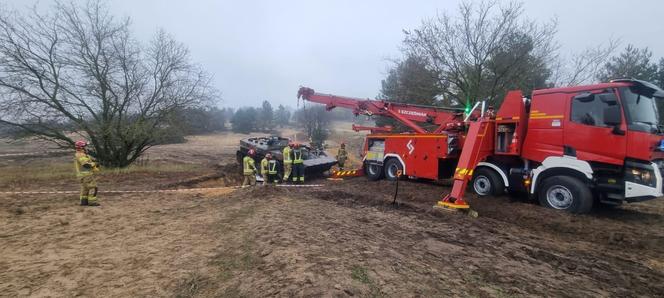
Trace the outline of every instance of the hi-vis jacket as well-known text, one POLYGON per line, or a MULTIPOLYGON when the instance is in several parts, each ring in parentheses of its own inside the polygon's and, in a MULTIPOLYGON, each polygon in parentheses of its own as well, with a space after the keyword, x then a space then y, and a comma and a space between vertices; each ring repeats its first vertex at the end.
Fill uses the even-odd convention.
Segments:
POLYGON ((77 151, 75 155, 75 166, 77 178, 85 177, 91 175, 95 172, 99 171, 97 164, 95 163, 89 155, 81 151, 77 151))
POLYGON ((283 160, 284 164, 292 164, 292 161, 291 150, 290 146, 286 146, 283 150, 283 160))
POLYGON ((245 156, 243 159, 243 174, 246 175, 253 175, 255 172, 255 162, 253 158, 249 156, 245 156))
POLYGON ((267 158, 263 158, 265 159, 262 159, 260 165, 260 169, 261 175, 265 176, 266 175, 268 174, 268 166, 269 162, 267 158))

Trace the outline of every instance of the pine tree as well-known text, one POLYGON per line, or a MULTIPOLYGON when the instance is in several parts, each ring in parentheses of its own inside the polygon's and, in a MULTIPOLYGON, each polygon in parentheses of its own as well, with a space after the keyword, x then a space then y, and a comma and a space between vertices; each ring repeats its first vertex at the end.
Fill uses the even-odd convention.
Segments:
POLYGON ((632 78, 657 83, 658 66, 653 62, 651 62, 652 52, 647 48, 640 49, 630 44, 626 47, 624 51, 617 56, 610 59, 605 65, 598 75, 598 79, 603 82, 611 81, 611 79, 626 78, 632 78))

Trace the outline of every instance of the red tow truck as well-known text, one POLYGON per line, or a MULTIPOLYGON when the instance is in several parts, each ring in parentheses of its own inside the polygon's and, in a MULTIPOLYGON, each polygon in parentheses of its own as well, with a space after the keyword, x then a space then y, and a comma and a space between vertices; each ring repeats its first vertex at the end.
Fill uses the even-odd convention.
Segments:
POLYGON ((575 213, 587 213, 598 203, 619 205, 625 202, 637 202, 663 196, 664 150, 664 129, 660 124, 656 101, 664 100, 664 91, 650 83, 629 78, 593 85, 535 90, 528 99, 521 91, 509 91, 497 113, 479 101, 471 111, 465 111, 384 101, 353 98, 317 93, 312 88, 300 87, 297 98, 323 104, 330 110, 337 107, 351 109, 357 115, 377 115, 395 118, 413 131, 405 133, 391 133, 389 128, 369 127, 354 127, 355 130, 367 129, 372 131, 366 138, 363 153, 363 169, 370 180, 397 179, 399 170, 404 176, 436 180, 453 178, 454 182, 451 193, 443 196, 437 205, 452 208, 469 208, 463 196, 469 183, 473 191, 480 196, 525 192, 545 206, 575 213))

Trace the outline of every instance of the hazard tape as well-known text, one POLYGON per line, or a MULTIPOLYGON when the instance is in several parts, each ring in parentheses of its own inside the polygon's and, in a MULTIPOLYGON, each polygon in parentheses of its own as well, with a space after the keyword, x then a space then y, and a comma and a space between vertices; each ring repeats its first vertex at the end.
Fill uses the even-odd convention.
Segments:
POLYGON ((360 176, 364 173, 359 169, 354 169, 356 170, 333 170, 332 173, 332 178, 354 177, 360 176))
POLYGON ((278 184, 274 186, 281 187, 296 187, 294 188, 301 187, 305 188, 308 187, 318 187, 325 186, 322 184, 293 184, 295 185, 289 184, 278 184))
MULTIPOLYGON (((216 190, 235 189, 244 188, 241 186, 231 186, 227 187, 220 187, 198 188, 176 189, 152 190, 101 190, 97 193, 103 194, 104 193, 165 193, 188 192, 205 191, 216 190)), ((12 192, 0 192, 0 195, 40 194, 78 194, 80 191, 16 191, 12 192)), ((324 185, 320 184, 294 185, 279 185, 278 183, 277 187, 298 188, 303 188, 320 187, 324 185)))
POLYGON ((73 152, 70 150, 46 150, 48 151, 32 152, 12 153, 0 154, 0 157, 4 157, 21 156, 30 156, 41 155, 45 155, 53 153, 58 153, 73 152))
MULTIPOLYGON (((101 190, 97 193, 163 193, 184 192, 197 191, 212 190, 233 189, 240 188, 238 185, 233 187, 226 187, 204 188, 176 189, 156 190, 101 190)), ((78 194, 80 191, 17 191, 13 192, 0 192, 0 194, 63 194, 78 194)))

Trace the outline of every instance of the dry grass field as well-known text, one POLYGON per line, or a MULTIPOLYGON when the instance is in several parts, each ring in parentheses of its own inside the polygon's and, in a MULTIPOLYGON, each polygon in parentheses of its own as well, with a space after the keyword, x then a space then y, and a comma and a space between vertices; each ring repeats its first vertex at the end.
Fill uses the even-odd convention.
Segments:
MULTIPOLYGON (((60 297, 65 296, 123 297, 152 296, 203 297, 314 296, 408 297, 412 296, 507 297, 557 296, 642 297, 664 296, 664 199, 576 216, 552 211, 517 197, 470 198, 470 203, 480 214, 475 219, 455 213, 434 212, 431 207, 449 187, 444 183, 402 181, 396 206, 392 204, 394 184, 388 181, 370 182, 361 177, 342 181, 329 181, 322 178, 307 181, 324 185, 316 188, 259 187, 240 189, 220 189, 195 192, 100 194, 101 208, 79 207, 76 194, 0 195, 0 296, 60 297)), ((101 190, 153 190, 178 188, 238 186, 241 171, 235 160, 236 144, 247 135, 223 134, 190 137, 187 143, 153 147, 141 162, 125 170, 104 169, 99 182, 101 190)), ((76 191, 71 154, 61 153, 44 156, 2 158, 1 191, 76 191)), ((330 140, 331 150, 341 141, 348 142, 352 154, 359 150, 362 136, 337 128, 330 140)), ((46 148, 42 143, 26 142, 0 145, 1 153, 33 151, 46 148)))

